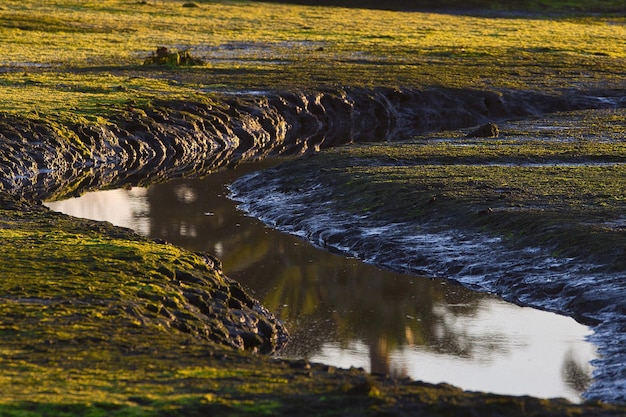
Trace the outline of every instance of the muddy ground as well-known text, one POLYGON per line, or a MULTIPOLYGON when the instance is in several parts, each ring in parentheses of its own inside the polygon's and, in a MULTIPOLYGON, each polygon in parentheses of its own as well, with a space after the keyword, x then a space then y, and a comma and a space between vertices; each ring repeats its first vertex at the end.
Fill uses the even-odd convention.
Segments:
POLYGON ((147 108, 131 108, 123 114, 111 116, 107 123, 59 125, 55 123, 9 115, 0 115, 1 189, 35 200, 61 198, 92 189, 144 184, 182 176, 203 175, 242 161, 278 155, 295 155, 350 143, 403 140, 422 133, 473 126, 500 120, 534 116, 550 112, 597 108, 620 108, 626 103, 622 90, 567 91, 547 94, 519 91, 486 91, 447 88, 401 89, 380 87, 373 89, 351 88, 317 91, 296 91, 211 95, 203 102, 154 100, 147 108))

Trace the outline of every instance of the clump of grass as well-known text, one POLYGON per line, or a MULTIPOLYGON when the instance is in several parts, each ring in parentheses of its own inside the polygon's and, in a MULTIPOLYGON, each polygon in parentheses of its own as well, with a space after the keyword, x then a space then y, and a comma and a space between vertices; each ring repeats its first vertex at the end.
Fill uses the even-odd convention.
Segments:
POLYGON ((202 65, 203 61, 192 56, 188 50, 180 51, 170 50, 166 47, 161 46, 157 48, 155 53, 144 60, 144 65, 165 65, 177 67, 179 66, 194 65, 202 65))

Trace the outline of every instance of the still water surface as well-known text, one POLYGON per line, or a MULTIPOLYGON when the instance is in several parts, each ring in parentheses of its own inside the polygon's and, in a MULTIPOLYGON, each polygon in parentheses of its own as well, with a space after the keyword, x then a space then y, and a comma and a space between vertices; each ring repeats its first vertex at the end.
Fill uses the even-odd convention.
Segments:
POLYGON ((407 376, 432 383, 445 382, 470 390, 479 390, 505 394, 563 397, 578 402, 591 379, 592 368, 588 362, 597 357, 594 346, 584 340, 590 330, 569 318, 507 303, 487 294, 478 293, 444 281, 383 271, 374 266, 319 250, 298 238, 275 231, 238 211, 234 202, 228 199, 227 185, 244 174, 274 164, 265 162, 241 165, 234 170, 220 172, 203 179, 183 179, 144 188, 124 189, 94 192, 75 199, 46 203, 50 208, 75 216, 106 221, 133 229, 146 236, 165 239, 172 243, 192 250, 213 253, 222 260, 226 274, 242 283, 266 306, 285 322, 294 339, 280 356, 307 359, 343 367, 358 366, 369 371, 407 376))

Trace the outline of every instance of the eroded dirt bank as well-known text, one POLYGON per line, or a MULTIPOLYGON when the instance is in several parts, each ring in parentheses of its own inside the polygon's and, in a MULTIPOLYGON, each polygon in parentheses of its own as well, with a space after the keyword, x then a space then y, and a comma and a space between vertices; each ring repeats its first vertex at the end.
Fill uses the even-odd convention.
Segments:
POLYGON ((546 95, 513 91, 497 92, 435 88, 426 90, 368 89, 346 89, 317 92, 252 92, 248 94, 212 95, 203 103, 154 101, 150 107, 142 109, 129 107, 126 113, 112 116, 106 124, 60 126, 50 121, 39 121, 10 116, 0 116, 0 185, 5 191, 34 199, 49 199, 97 188, 141 184, 195 174, 200 175, 243 160, 262 158, 269 155, 294 154, 355 142, 398 140, 420 133, 471 126, 487 122, 565 110, 622 106, 626 100, 621 91, 565 92, 560 95, 546 95))

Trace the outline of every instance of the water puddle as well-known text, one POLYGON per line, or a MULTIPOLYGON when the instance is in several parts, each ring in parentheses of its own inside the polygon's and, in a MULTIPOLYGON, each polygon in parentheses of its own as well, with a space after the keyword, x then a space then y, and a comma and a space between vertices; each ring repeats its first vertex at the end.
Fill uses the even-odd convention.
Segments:
POLYGON ((227 196, 228 192, 225 186, 246 173, 270 166, 272 162, 241 165, 235 170, 216 173, 204 179, 177 180, 147 188, 122 189, 89 193, 76 199, 47 203, 50 208, 75 216, 107 221, 133 229, 146 236, 163 239, 188 249, 213 253, 222 259, 225 273, 246 286, 267 307, 285 321, 294 339, 281 356, 307 359, 343 367, 357 366, 373 372, 407 376, 432 383, 445 382, 470 390, 478 390, 505 394, 562 397, 578 402, 591 381, 592 366, 588 363, 597 357, 595 347, 585 340, 591 330, 569 318, 507 303, 487 294, 474 292, 444 281, 383 271, 371 265, 316 249, 301 239, 269 229, 256 219, 245 216, 227 196))

